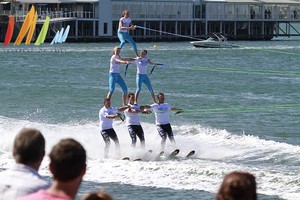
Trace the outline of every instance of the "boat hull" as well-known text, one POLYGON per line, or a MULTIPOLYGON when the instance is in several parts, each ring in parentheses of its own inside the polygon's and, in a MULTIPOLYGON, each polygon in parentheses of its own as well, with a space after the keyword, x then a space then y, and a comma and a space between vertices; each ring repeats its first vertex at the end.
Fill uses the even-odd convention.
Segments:
POLYGON ((197 48, 237 48, 240 46, 235 45, 225 42, 212 42, 198 41, 194 41, 196 42, 191 42, 192 45, 197 48))

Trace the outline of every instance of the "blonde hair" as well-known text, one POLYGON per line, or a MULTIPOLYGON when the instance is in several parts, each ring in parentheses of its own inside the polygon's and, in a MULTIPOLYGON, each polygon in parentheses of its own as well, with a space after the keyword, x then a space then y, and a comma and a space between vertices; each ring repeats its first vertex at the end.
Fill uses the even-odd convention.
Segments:
POLYGON ((115 46, 112 51, 112 54, 116 54, 115 53, 117 49, 122 49, 118 46, 115 46))
POLYGON ((122 13, 121 17, 123 17, 128 13, 129 15, 129 10, 124 10, 122 13))

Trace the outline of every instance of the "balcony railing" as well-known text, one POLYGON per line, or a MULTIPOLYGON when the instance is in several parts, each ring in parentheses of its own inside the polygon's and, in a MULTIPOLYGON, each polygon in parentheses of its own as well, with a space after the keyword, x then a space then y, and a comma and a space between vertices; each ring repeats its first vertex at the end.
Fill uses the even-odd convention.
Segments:
MULTIPOLYGON (((43 20, 48 16, 51 18, 49 19, 66 18, 75 18, 88 19, 92 19, 94 18, 94 14, 93 12, 85 11, 74 11, 70 12, 56 11, 43 11, 37 15, 39 20, 43 20)), ((25 18, 27 14, 27 12, 18 11, 17 13, 16 11, 16 22, 23 21, 24 21, 25 18)))
MULTIPOLYGON (((269 21, 280 20, 287 21, 285 20, 292 21, 300 21, 300 16, 292 12, 289 13, 273 13, 267 16, 263 14, 234 14, 230 13, 211 15, 212 14, 205 16, 204 14, 200 17, 195 19, 218 20, 260 20, 269 21)), ((48 15, 51 19, 64 18, 70 18, 91 19, 95 19, 95 13, 88 11, 43 11, 38 14, 38 20, 44 20, 48 15)), ((169 19, 180 20, 180 19, 187 20, 193 20, 193 15, 186 15, 168 14, 164 13, 165 14, 137 14, 132 18, 137 20, 144 19, 171 20, 169 19)), ((22 21, 21 22, 25 19, 27 12, 20 11, 16 11, 16 22, 22 21)), ((115 20, 119 19, 119 15, 113 15, 113 19, 115 20)), ((7 11, 4 14, 8 15, 12 12, 7 11)))

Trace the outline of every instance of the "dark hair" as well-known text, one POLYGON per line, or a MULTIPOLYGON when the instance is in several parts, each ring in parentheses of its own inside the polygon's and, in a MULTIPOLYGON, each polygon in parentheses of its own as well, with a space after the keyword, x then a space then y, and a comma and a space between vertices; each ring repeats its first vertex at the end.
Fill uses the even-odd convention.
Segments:
POLYGON ((53 175, 55 180, 62 181, 64 182, 72 180, 78 177, 86 166, 86 152, 82 145, 78 142, 76 140, 72 139, 68 138, 70 139, 64 139, 54 146, 51 151, 49 157, 50 155, 50 163, 53 175))
POLYGON ((110 101, 110 98, 104 98, 103 103, 104 104, 106 103, 104 102, 110 101))
POLYGON ((17 135, 15 138, 14 143, 13 150, 15 159, 17 163, 28 164, 30 163, 39 161, 44 154, 45 152, 45 140, 42 134, 39 130, 31 128, 23 128, 17 135))
POLYGON ((164 94, 165 93, 161 92, 157 94, 157 99, 160 95, 164 96, 164 94))
POLYGON ((129 92, 127 96, 128 96, 129 99, 131 96, 134 96, 134 93, 130 92, 130 94, 129 92))
POLYGON ((216 197, 216 200, 257 200, 256 185, 256 183, 255 176, 247 172, 239 172, 235 171, 225 175, 225 176, 222 183, 220 188, 216 197))
POLYGON ((147 55, 147 50, 146 49, 142 49, 141 52, 145 52, 147 55))
POLYGON ((99 192, 95 192, 86 194, 81 200, 113 200, 113 197, 109 194, 101 190, 99 192))

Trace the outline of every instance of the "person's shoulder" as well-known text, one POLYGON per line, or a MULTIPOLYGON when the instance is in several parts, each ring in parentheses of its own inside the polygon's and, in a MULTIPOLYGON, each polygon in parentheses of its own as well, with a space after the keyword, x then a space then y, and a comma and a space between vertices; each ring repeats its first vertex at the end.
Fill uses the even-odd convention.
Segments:
MULTIPOLYGON (((47 193, 47 191, 43 189, 39 190, 36 192, 23 196, 17 198, 17 200, 25 200, 40 199, 47 199, 44 197, 48 196, 47 193)), ((48 199, 50 200, 50 198, 46 198, 48 199)))
POLYGON ((103 113, 107 111, 108 110, 105 106, 103 107, 99 110, 99 113, 103 113))
POLYGON ((106 107, 104 106, 100 108, 100 111, 102 111, 106 109, 106 107))
POLYGON ((9 180, 11 176, 15 175, 15 171, 10 168, 6 169, 0 172, 0 183, 3 182, 7 182, 8 178, 9 180))
POLYGON ((152 108, 159 106, 159 104, 158 103, 154 103, 149 106, 152 108))
POLYGON ((119 110, 119 108, 117 107, 113 107, 109 108, 110 110, 115 111, 115 112, 119 110))
POLYGON ((0 182, 2 182, 4 180, 10 180, 14 179, 15 181, 16 182, 22 184, 22 183, 17 180, 21 180, 24 182, 25 180, 29 185, 34 187, 41 188, 48 187, 49 185, 49 183, 41 177, 39 173, 34 169, 28 166, 21 164, 15 164, 15 165, 4 171, 0 172, 0 182))

